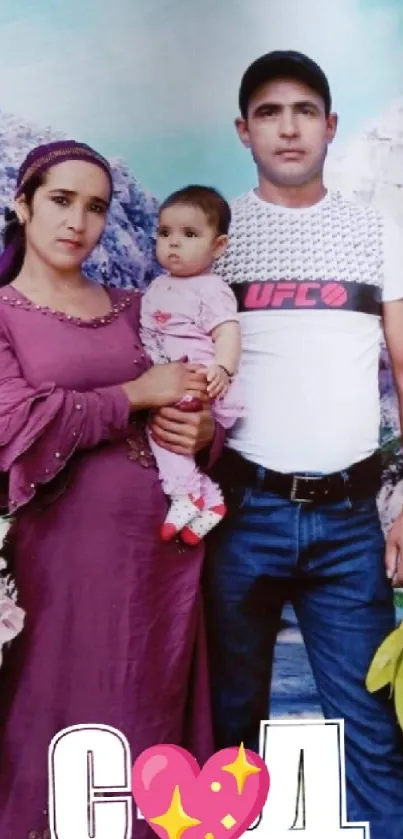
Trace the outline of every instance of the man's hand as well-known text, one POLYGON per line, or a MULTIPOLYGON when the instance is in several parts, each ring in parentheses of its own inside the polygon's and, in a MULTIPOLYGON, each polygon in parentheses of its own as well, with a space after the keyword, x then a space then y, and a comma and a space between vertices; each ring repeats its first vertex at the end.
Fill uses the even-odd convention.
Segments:
POLYGON ((182 412, 178 408, 172 407, 162 408, 154 414, 151 424, 151 433, 156 442, 161 446, 177 454, 188 455, 194 455, 209 445, 214 437, 215 425, 210 406, 206 406, 203 410, 193 413, 182 412))
POLYGON ((397 587, 403 585, 403 513, 401 513, 395 521, 390 530, 386 541, 385 564, 388 577, 391 581, 393 586, 397 587))

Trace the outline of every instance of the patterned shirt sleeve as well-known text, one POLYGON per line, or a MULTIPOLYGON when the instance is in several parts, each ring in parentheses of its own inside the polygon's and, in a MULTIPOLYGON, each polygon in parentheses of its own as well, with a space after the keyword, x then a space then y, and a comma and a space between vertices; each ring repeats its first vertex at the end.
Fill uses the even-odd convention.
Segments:
POLYGON ((232 321, 239 322, 239 317, 237 309, 237 302, 234 294, 227 284, 221 278, 211 276, 203 286, 203 297, 201 301, 200 312, 200 325, 202 329, 206 334, 210 334, 213 330, 223 323, 232 321))

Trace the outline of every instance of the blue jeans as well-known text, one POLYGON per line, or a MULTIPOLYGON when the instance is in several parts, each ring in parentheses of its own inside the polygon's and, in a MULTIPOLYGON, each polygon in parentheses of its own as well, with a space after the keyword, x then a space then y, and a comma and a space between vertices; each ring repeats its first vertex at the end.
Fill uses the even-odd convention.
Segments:
POLYGON ((345 741, 348 815, 349 821, 370 821, 372 839, 403 839, 403 740, 387 690, 372 695, 366 691, 365 678, 375 650, 395 625, 392 589, 384 570, 384 542, 374 497, 358 501, 349 499, 320 506, 297 504, 260 489, 241 488, 239 505, 209 539, 205 576, 205 591, 211 665, 213 708, 217 748, 243 743, 250 748, 257 748, 260 720, 268 718, 273 652, 284 602, 291 600, 296 612, 312 668, 325 718, 345 720, 345 741))

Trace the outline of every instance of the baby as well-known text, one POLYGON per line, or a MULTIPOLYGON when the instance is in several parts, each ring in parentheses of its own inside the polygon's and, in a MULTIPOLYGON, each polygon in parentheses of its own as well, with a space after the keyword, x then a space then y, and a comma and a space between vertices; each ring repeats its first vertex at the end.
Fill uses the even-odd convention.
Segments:
MULTIPOLYGON (((156 252, 159 264, 168 271, 154 280, 143 296, 141 322, 141 338, 153 362, 174 361, 187 356, 189 362, 202 364, 206 369, 207 388, 214 416, 223 427, 230 428, 244 412, 236 376, 241 352, 241 338, 236 299, 228 285, 212 271, 212 264, 224 251, 227 245, 231 213, 227 203, 215 189, 200 186, 189 186, 170 195, 160 207, 156 252)), ((200 472, 193 457, 174 454, 160 447, 150 437, 150 444, 156 459, 164 492, 171 500, 170 508, 161 529, 161 539, 167 541, 179 535, 185 544, 196 545, 224 516, 226 511, 221 490, 208 476, 200 472)))

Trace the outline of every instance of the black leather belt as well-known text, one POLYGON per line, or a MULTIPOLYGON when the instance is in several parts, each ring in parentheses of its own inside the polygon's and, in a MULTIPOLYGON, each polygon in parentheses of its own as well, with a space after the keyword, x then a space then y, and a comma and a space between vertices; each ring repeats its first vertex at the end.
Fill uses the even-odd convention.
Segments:
POLYGON ((237 484, 272 492, 296 503, 311 504, 320 504, 341 501, 347 498, 356 499, 365 498, 377 493, 380 489, 382 469, 381 458, 378 452, 345 470, 323 476, 283 473, 268 469, 264 469, 256 464, 243 458, 240 454, 231 449, 226 449, 221 460, 221 470, 224 484, 231 485, 237 484))

